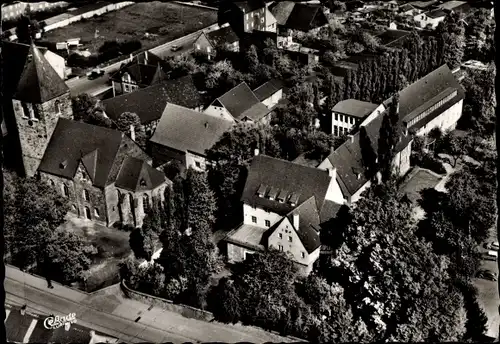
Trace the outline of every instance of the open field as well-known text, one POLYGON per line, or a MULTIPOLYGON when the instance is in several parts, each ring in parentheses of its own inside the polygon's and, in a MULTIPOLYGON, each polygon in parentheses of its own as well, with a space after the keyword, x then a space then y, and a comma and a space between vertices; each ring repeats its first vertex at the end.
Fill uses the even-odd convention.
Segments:
POLYGON ((181 5, 176 3, 154 1, 156 2, 139 3, 90 19, 74 23, 65 27, 44 33, 44 41, 55 42, 65 41, 69 38, 80 37, 83 45, 92 53, 96 53, 101 45, 106 41, 116 39, 120 41, 129 40, 140 40, 142 44, 142 49, 148 49, 191 33, 213 24, 217 21, 217 11, 181 5), (98 29, 98 38, 94 37, 98 29), (149 37, 144 36, 148 33, 149 37))
POLYGON ((121 261, 132 253, 129 244, 129 232, 121 231, 114 228, 110 228, 81 219, 73 217, 68 217, 68 221, 62 226, 65 230, 73 232, 77 234, 96 247, 98 252, 93 258, 92 264, 89 270, 90 274, 87 280, 85 291, 90 292, 106 287, 114 283, 119 282, 119 272, 118 265, 121 261))
POLYGON ((406 181, 402 189, 406 193, 408 197, 412 202, 416 202, 420 197, 420 191, 429 188, 433 188, 440 182, 441 178, 424 169, 420 169, 406 181))

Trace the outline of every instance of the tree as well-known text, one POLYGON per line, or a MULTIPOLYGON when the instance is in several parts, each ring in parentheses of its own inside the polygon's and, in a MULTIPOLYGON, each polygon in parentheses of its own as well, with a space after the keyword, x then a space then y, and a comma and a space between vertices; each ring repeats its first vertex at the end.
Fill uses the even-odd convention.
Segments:
POLYGON ((243 81, 243 75, 239 71, 235 70, 232 64, 228 60, 224 60, 216 63, 211 67, 207 74, 205 81, 207 88, 213 90, 213 92, 217 94, 221 94, 234 87, 238 84, 243 81))
POLYGON ((259 59, 255 45, 251 45, 245 54, 245 60, 247 67, 250 72, 255 74, 259 70, 259 66, 260 64, 259 59))
POLYGON ((366 178, 370 179, 374 176, 378 169, 377 166, 377 155, 374 150, 372 144, 370 137, 368 135, 365 127, 361 125, 360 132, 360 143, 361 151, 363 166, 365 170, 366 178))
POLYGON ((233 280, 226 277, 223 277, 215 287, 211 291, 211 296, 209 299, 209 309, 214 313, 214 318, 223 323, 230 323, 235 324, 240 321, 241 313, 239 292, 236 288, 233 280))
POLYGON ((33 42, 36 37, 36 34, 40 32, 40 27, 39 23, 35 20, 30 19, 30 16, 22 15, 19 20, 15 30, 17 38, 19 43, 30 44, 33 42))
POLYGON ((396 93, 393 97, 391 104, 388 110, 384 115, 381 127, 380 128, 380 133, 378 143, 378 161, 384 182, 391 178, 392 171, 392 162, 394 158, 396 145, 399 140, 400 131, 399 124, 399 95, 396 93))
POLYGON ((85 93, 75 96, 71 97, 73 117, 75 121, 79 121, 104 127, 111 128, 112 124, 111 120, 105 116, 101 107, 97 99, 94 97, 85 93))
POLYGON ((452 282, 447 274, 448 259, 435 254, 430 246, 417 236, 411 214, 412 209, 409 203, 402 201, 395 188, 381 185, 370 188, 349 213, 348 221, 344 221, 345 227, 335 229, 341 243, 331 258, 327 259, 319 272, 331 283, 339 283, 344 289, 344 297, 355 312, 355 318, 360 317, 366 324, 373 337, 373 341, 384 340, 396 341, 461 340, 465 327, 465 311, 461 295, 452 288, 452 282))
POLYGON ((150 261, 153 255, 155 247, 155 234, 153 230, 144 226, 139 228, 135 228, 130 234, 129 243, 132 250, 134 254, 137 259, 145 259, 148 261, 150 261))
POLYGON ((129 112, 125 112, 120 115, 116 121, 116 125, 118 129, 123 132, 130 136, 132 135, 131 131, 133 127, 135 138, 136 143, 143 148, 144 148, 146 144, 146 136, 145 132, 144 127, 141 122, 141 120, 137 114, 129 112))
POLYGON ((212 229, 216 219, 217 205, 214 193, 209 186, 206 173, 194 171, 191 167, 187 172, 185 183, 185 198, 187 213, 187 227, 196 230, 202 228, 212 229))

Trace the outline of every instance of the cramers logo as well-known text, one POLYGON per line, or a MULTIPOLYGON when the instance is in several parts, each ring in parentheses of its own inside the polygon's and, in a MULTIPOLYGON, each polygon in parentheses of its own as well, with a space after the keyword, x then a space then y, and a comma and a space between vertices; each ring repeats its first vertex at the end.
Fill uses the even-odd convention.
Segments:
POLYGON ((76 323, 76 313, 71 313, 65 316, 51 316, 45 319, 44 322, 44 326, 46 329, 50 329, 54 330, 61 327, 65 326, 67 324, 71 324, 76 323))

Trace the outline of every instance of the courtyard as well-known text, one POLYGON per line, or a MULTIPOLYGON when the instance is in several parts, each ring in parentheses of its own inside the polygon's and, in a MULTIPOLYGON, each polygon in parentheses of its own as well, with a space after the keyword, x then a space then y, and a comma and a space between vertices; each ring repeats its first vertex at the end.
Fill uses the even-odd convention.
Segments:
POLYGON ((44 33, 44 40, 54 43, 65 41, 70 38, 79 37, 83 45, 93 54, 98 52, 100 46, 106 41, 116 40, 121 41, 140 40, 143 49, 148 49, 186 35, 213 24, 217 22, 217 12, 209 9, 187 6, 175 3, 155 1, 151 2, 139 3, 96 17, 73 23, 67 26, 44 33))
POLYGON ((78 218, 73 215, 68 215, 67 221, 60 227, 68 232, 72 232, 80 236, 97 248, 98 252, 93 258, 92 264, 88 272, 88 277, 85 285, 80 285, 79 288, 88 292, 92 292, 119 282, 119 269, 118 264, 125 258, 132 254, 129 243, 129 238, 130 232, 124 231, 114 228, 110 228, 84 219, 78 218))

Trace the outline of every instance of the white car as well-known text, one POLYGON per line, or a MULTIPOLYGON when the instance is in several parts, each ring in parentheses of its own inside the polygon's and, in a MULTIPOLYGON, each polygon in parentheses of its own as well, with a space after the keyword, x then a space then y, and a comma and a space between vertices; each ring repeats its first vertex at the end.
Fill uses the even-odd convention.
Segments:
POLYGON ((174 52, 175 52, 181 49, 183 47, 178 45, 174 45, 171 47, 171 51, 174 52))

